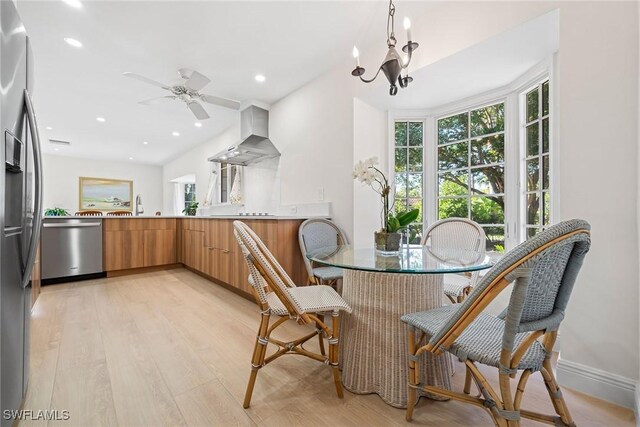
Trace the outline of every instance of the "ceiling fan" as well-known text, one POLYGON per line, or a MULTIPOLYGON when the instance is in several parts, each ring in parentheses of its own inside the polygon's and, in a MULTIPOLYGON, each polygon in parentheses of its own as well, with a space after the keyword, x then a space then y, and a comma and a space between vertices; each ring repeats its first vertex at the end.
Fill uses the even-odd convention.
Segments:
POLYGON ((123 73, 122 75, 160 87, 171 92, 173 94, 138 102, 144 105, 152 105, 171 100, 179 100, 185 102, 188 108, 198 120, 202 120, 211 118, 199 101, 205 102, 227 108, 238 110, 241 104, 237 101, 200 93, 200 90, 204 88, 211 80, 197 71, 185 68, 180 68, 178 72, 181 78, 185 80, 184 84, 172 85, 166 85, 141 75, 130 72, 123 73))

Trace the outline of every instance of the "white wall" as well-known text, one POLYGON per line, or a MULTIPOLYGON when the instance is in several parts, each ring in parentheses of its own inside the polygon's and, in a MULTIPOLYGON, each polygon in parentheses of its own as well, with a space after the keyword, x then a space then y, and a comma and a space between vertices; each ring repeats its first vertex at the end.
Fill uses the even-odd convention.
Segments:
POLYGON ((318 202, 318 190, 324 190, 324 201, 332 203, 332 218, 346 233, 351 240, 353 233, 353 186, 352 182, 353 156, 353 95, 355 83, 344 69, 339 68, 331 71, 286 97, 271 107, 270 114, 270 136, 282 154, 280 161, 281 197, 282 204, 309 203, 318 202))
POLYGON ((174 212, 173 203, 173 194, 174 184, 169 181, 185 175, 194 174, 196 179, 196 199, 200 204, 204 201, 209 180, 209 175, 212 165, 206 159, 239 140, 239 127, 233 126, 214 138, 213 140, 195 147, 179 157, 165 164, 162 169, 162 180, 161 185, 163 189, 164 210, 173 214, 181 214, 178 212, 174 212))
POLYGON ((61 207, 67 210, 72 214, 79 209, 79 177, 95 177, 128 180, 133 180, 134 201, 137 194, 142 196, 145 213, 153 215, 156 211, 162 211, 163 198, 160 184, 162 177, 162 167, 158 166, 138 164, 130 162, 118 162, 95 160, 63 156, 44 154, 43 159, 44 180, 43 199, 45 208, 61 207))
MULTIPOLYGON (((387 114, 356 98, 353 102, 354 114, 354 132, 353 143, 354 163, 372 157, 379 157, 379 169, 388 176, 388 151, 387 147, 388 131, 388 118, 387 114)), ((371 187, 357 181, 353 180, 353 244, 357 247, 371 247, 373 240, 373 232, 381 228, 381 213, 382 205, 381 198, 371 187), (372 211, 379 214, 372 216, 372 211)))
POLYGON ((561 9, 559 79, 559 143, 560 155, 559 186, 562 218, 582 217, 592 224, 592 249, 587 258, 567 313, 562 332, 563 357, 568 360, 615 373, 631 379, 638 379, 638 285, 637 192, 638 172, 636 160, 638 156, 638 24, 637 3, 597 3, 569 5, 561 9))
MULTIPOLYGON (((196 198, 202 208, 208 186, 210 171, 217 165, 207 161, 208 158, 236 143, 240 140, 240 131, 238 125, 234 125, 211 140, 195 147, 186 153, 163 166, 162 171, 162 184, 164 199, 164 210, 177 215, 181 212, 174 212, 172 200, 173 200, 174 184, 169 181, 185 175, 194 174, 196 181, 196 198)), ((249 212, 262 212, 267 211, 274 212, 280 203, 279 164, 279 158, 266 160, 244 168, 244 209, 249 212)))

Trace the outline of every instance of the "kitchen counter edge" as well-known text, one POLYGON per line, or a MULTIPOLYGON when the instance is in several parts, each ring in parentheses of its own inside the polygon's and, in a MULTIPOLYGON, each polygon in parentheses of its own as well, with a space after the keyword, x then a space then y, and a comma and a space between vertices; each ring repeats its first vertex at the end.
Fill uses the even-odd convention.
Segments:
POLYGON ((299 216, 280 216, 276 215, 264 216, 224 215, 212 215, 208 216, 47 216, 43 217, 44 220, 55 219, 55 220, 66 219, 137 219, 222 219, 255 220, 296 220, 320 218, 327 219, 331 218, 328 216, 319 216, 315 215, 299 216))

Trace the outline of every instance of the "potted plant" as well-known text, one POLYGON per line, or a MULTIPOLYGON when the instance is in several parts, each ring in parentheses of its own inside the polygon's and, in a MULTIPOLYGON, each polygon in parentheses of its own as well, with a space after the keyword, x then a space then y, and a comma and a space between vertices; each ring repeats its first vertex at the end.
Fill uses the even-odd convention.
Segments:
POLYGON ((68 216, 70 215, 68 211, 62 208, 55 207, 53 208, 49 208, 45 209, 44 214, 46 216, 68 216))
POLYGON ((181 211, 187 216, 195 216, 198 208, 199 202, 195 201, 193 201, 188 205, 181 211))
POLYGON ((374 233, 374 238, 376 250, 382 254, 395 254, 399 250, 402 237, 401 232, 409 227, 417 218, 419 214, 419 210, 415 209, 405 212, 394 214, 390 203, 391 189, 387 177, 381 170, 376 167, 378 160, 374 157, 357 163, 353 172, 353 177, 359 181, 368 185, 381 196, 383 204, 381 215, 382 223, 382 228, 374 233))

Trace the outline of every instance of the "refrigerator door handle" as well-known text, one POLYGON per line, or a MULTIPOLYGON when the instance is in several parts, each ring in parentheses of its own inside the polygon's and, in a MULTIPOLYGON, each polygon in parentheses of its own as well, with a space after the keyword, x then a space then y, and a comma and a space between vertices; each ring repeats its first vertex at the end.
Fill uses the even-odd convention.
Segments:
POLYGON ((37 250, 41 230, 43 210, 42 209, 42 163, 39 134, 34 110, 31 98, 27 88, 24 91, 24 99, 27 115, 29 130, 33 144, 35 184, 34 205, 34 213, 31 237, 27 258, 24 269, 22 287, 27 287, 29 283, 37 250))

